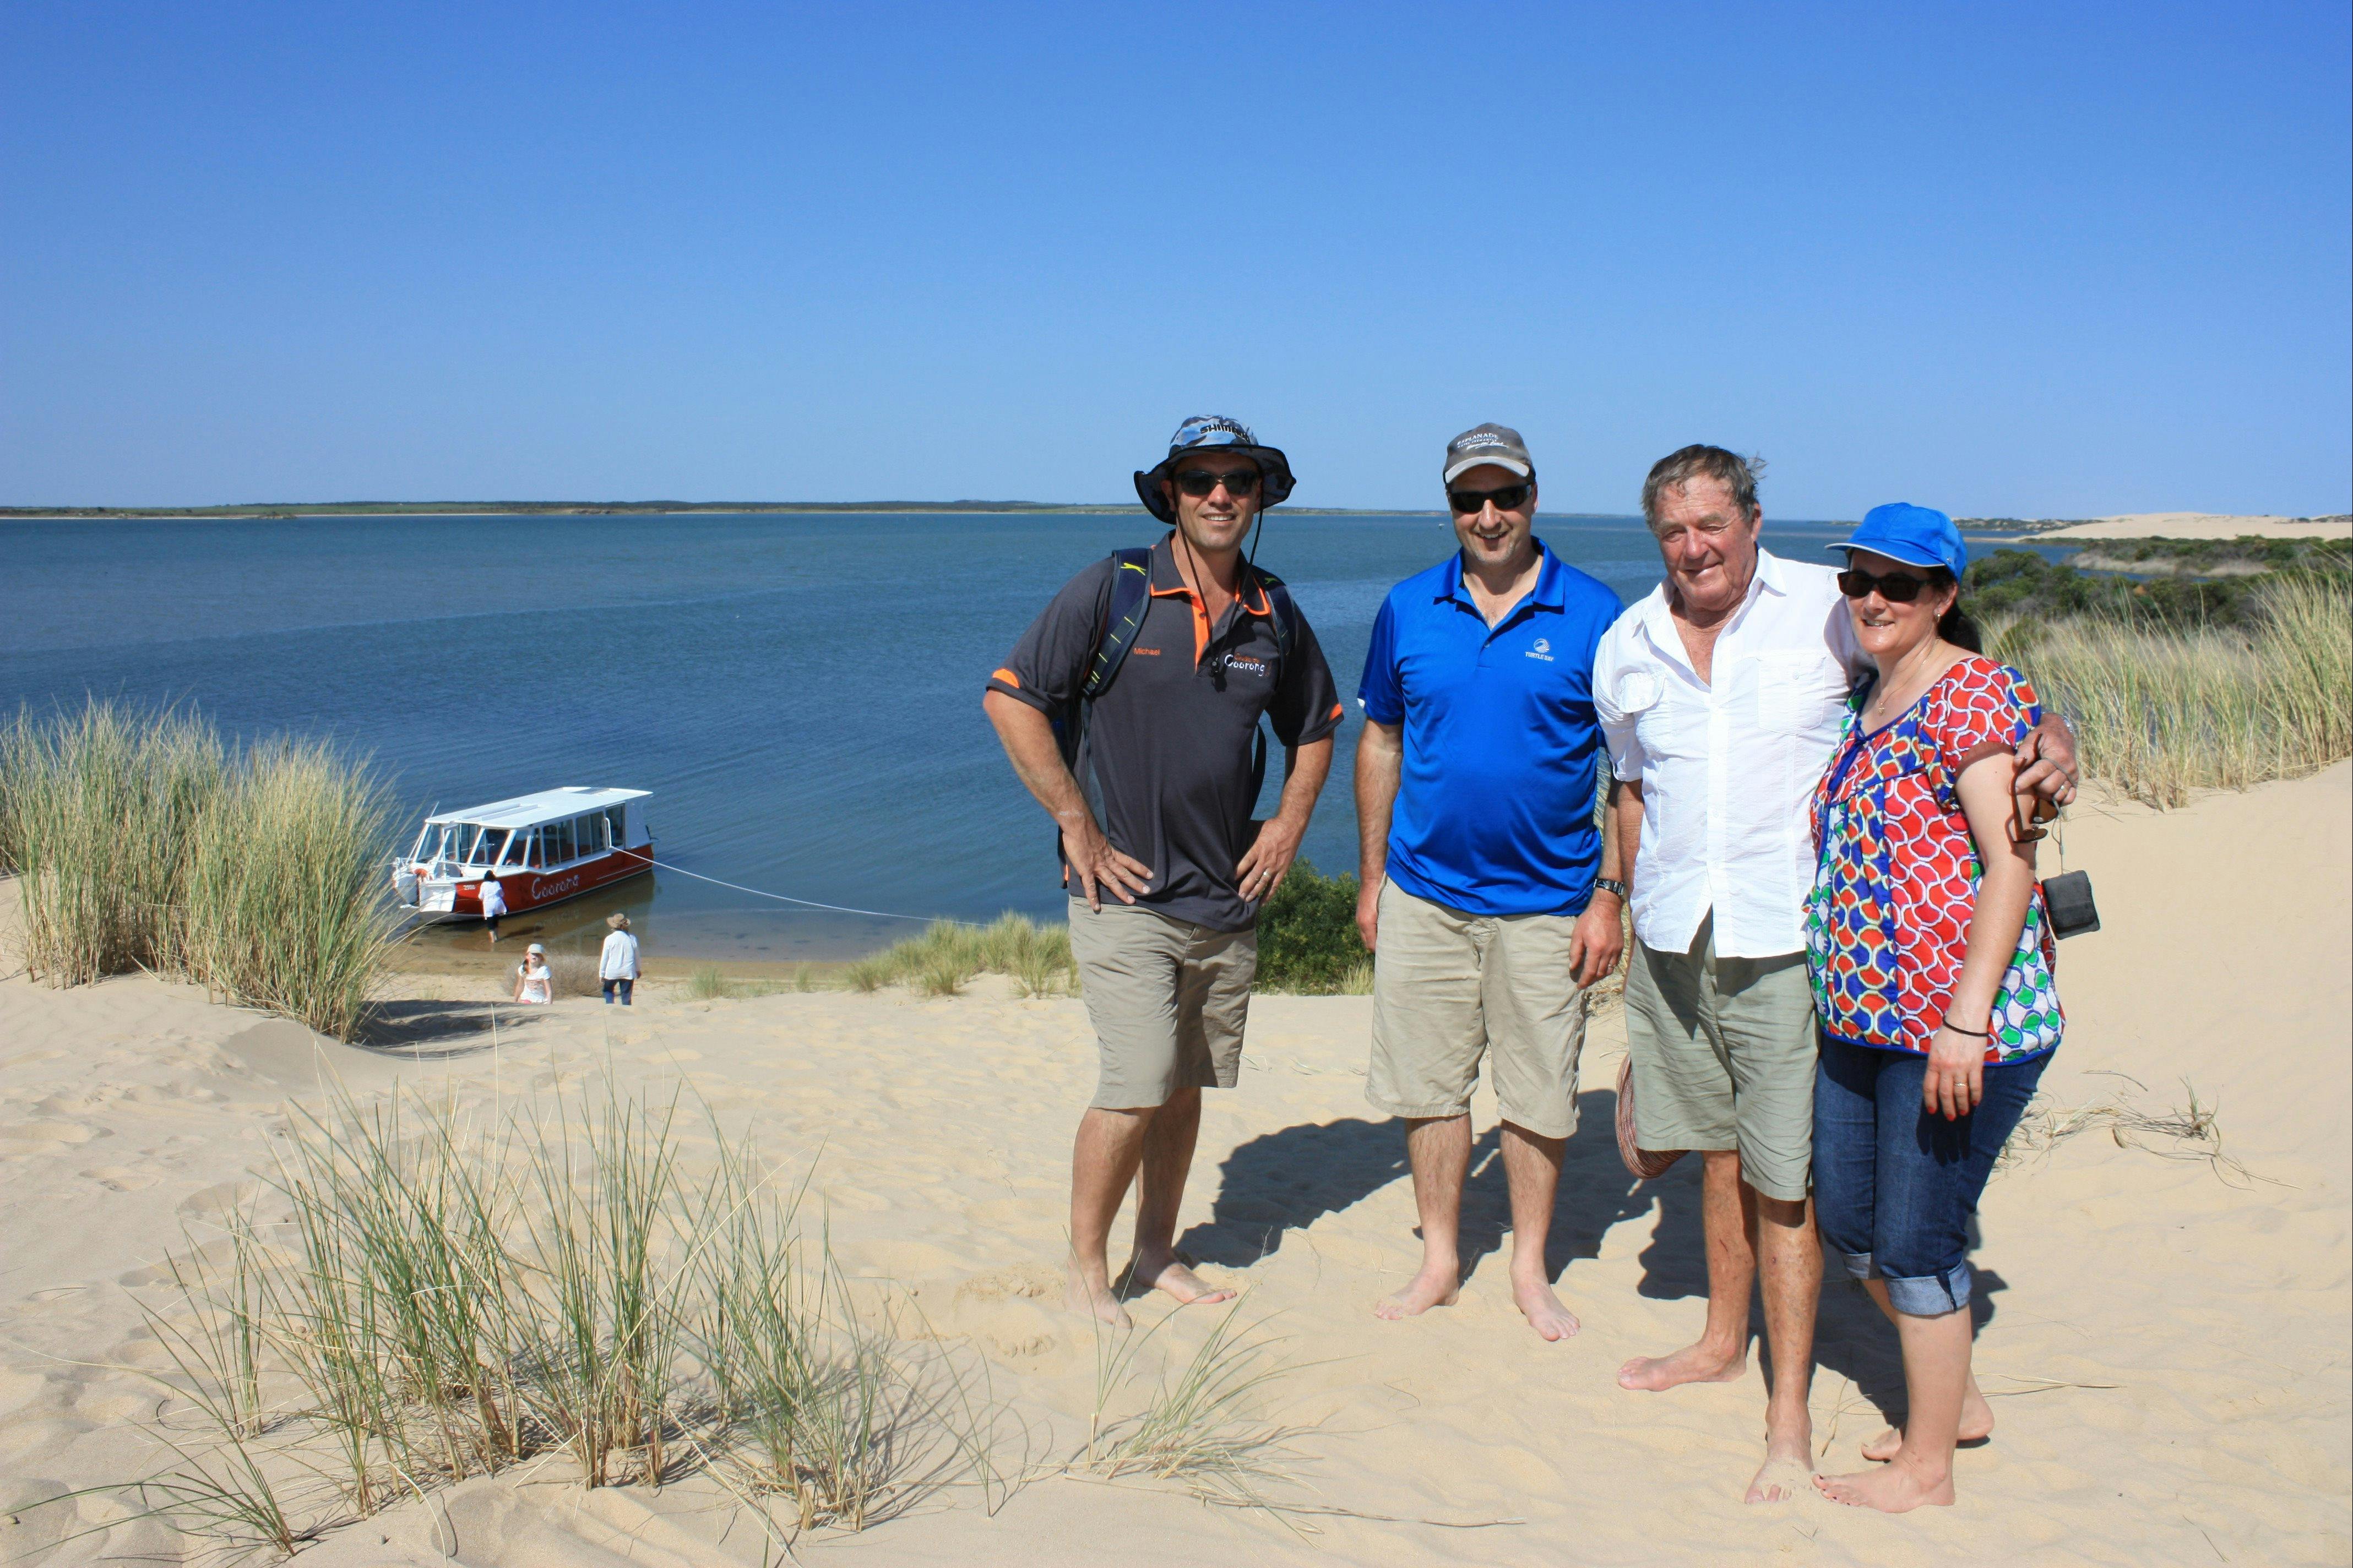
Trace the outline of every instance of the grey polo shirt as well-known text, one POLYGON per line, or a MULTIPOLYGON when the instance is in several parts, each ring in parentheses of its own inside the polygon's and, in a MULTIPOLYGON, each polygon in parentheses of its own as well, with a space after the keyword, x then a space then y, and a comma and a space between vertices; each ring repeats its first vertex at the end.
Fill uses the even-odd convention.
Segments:
MULTIPOLYGON (((1330 736, 1340 722, 1343 709, 1319 645, 1302 615, 1288 659, 1282 658, 1271 605, 1262 587, 1252 584, 1214 628, 1176 566, 1169 532, 1153 548, 1146 615, 1113 681, 1095 701, 1090 721, 1086 790, 1110 844, 1151 868, 1151 880, 1138 901, 1163 914, 1225 932, 1252 926, 1258 908, 1237 891, 1234 868, 1255 835, 1250 767, 1253 733, 1264 715, 1282 746, 1293 747, 1330 736)), ((1086 567, 1060 592, 988 680, 987 687, 1054 715, 1081 689, 1109 613, 1113 567, 1108 556, 1086 567)))

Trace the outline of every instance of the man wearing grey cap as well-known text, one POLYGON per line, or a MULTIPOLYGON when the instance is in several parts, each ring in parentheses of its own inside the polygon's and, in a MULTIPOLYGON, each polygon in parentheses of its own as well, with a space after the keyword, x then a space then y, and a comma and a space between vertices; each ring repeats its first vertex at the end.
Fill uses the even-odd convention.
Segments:
POLYGON ((1099 558, 1061 590, 989 679, 984 706, 1019 777, 1055 820, 1068 893, 1071 945, 1099 1047, 1099 1082, 1073 1150, 1068 1306, 1124 1327, 1129 1321, 1107 1263, 1108 1232, 1131 1183, 1139 1184, 1135 1235, 1125 1288, 1161 1290, 1181 1303, 1224 1301, 1233 1293, 1201 1279, 1174 1251, 1175 1227, 1198 1129, 1202 1089, 1235 1087, 1256 960, 1257 913, 1286 877, 1326 775, 1341 708, 1316 639, 1279 580, 1243 559, 1254 521, 1293 489, 1287 458, 1235 421, 1217 416, 1185 421, 1158 466, 1134 476, 1139 498, 1169 530, 1153 545, 1099 558), (1257 736, 1263 717, 1290 758, 1276 815, 1253 821, 1265 755, 1257 736))
POLYGON ((1515 429, 1483 424, 1453 438, 1441 470, 1458 548, 1445 561, 1394 587, 1377 614, 1359 693, 1366 719, 1355 765, 1362 881, 1357 923, 1377 961, 1368 1101, 1404 1121, 1423 1247, 1416 1275, 1374 1310, 1397 1321, 1455 1301, 1461 1279, 1459 1208, 1472 1147, 1468 1104, 1483 1060, 1492 1064, 1514 1232, 1512 1300, 1545 1342, 1575 1334, 1579 1323, 1556 1295, 1544 1256, 1565 1141, 1577 1126, 1576 1090, 1588 986, 1612 970, 1622 948, 1619 869, 1595 823, 1597 768, 1604 754, 1589 685, 1594 649, 1621 607, 1612 590, 1555 556, 1532 531, 1538 497, 1534 461, 1515 429))

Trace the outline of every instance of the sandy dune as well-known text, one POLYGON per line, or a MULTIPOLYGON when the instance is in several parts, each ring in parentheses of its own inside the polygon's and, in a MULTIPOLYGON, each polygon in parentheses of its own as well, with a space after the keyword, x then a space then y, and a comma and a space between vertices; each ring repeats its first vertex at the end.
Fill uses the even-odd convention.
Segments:
MULTIPOLYGON (((2001 1420, 1993 1443, 1960 1457, 1961 1506, 1892 1521, 1810 1500, 1755 1510, 1738 1502, 1760 1440, 1762 1378, 1654 1397, 1616 1388, 1619 1363, 1689 1340, 1704 1310, 1694 1163, 1644 1186, 1626 1177, 1609 1138, 1620 1018, 1596 1017, 1554 1258, 1584 1333, 1546 1347, 1508 1303, 1500 1163, 1481 1158, 1465 1216, 1477 1260, 1461 1306, 1402 1326, 1375 1322, 1367 1310, 1414 1262, 1400 1133, 1361 1102, 1367 1001, 1271 997, 1256 1003, 1243 1085, 1207 1111, 1185 1244, 1305 1362, 1288 1415, 1315 1424, 1300 1502, 1479 1529, 1306 1516, 1298 1528, 1147 1490, 1038 1479, 991 1520, 966 1491, 859 1537, 804 1537, 800 1560, 885 1564, 1929 1563, 2345 1563, 2353 1549, 2353 1289, 2348 1289, 2353 767, 2169 814, 2079 808, 2067 831, 2067 864, 2093 871, 2106 926, 2062 952, 2073 1034, 2046 1082, 2046 1103, 2180 1106, 2191 1083, 2254 1182, 2089 1131, 1995 1179, 1983 1211, 1981 1375, 2001 1420)), ((691 1084, 724 1118, 815 1161, 838 1243, 853 1271, 900 1280, 942 1328, 986 1352, 1047 1458, 1065 1457, 1082 1432, 1094 1355, 1090 1333, 1053 1310, 1070 1126, 1092 1080, 1092 1045, 1078 1003, 1016 1001, 986 984, 959 1000, 807 994, 702 1004, 657 994, 628 1014, 577 1000, 503 1030, 493 1055, 470 1005, 419 1003, 411 1060, 331 1047, 320 1053, 364 1093, 404 1079, 481 1101, 586 1071, 607 1051, 629 1081, 691 1084)), ((189 1221, 235 1197, 291 1097, 312 1099, 313 1045, 301 1032, 146 978, 63 994, 0 981, 0 1558, 69 1564, 185 1551, 153 1521, 47 1544, 132 1511, 107 1499, 33 1510, 35 1499, 138 1473, 155 1393, 126 1371, 159 1361, 134 1308, 189 1221)), ((778 1557, 707 1483, 582 1493, 557 1464, 412 1501, 311 1549, 313 1564, 703 1568, 778 1557)), ((1813 1404, 1827 1463, 1845 1468, 1902 1390, 1891 1336, 1859 1294, 1829 1289, 1813 1404)), ((1481 1096, 1481 1152, 1493 1148, 1493 1103, 1481 1096)), ((1198 1311, 1172 1331, 1189 1343, 1208 1326, 1198 1311)))
POLYGON ((2161 512, 2112 516, 2078 523, 2035 535, 2036 540, 2156 538, 2191 540, 2224 540, 2245 536, 2288 538, 2338 539, 2353 537, 2353 517, 2290 518, 2274 515, 2236 515, 2188 512, 2161 512))

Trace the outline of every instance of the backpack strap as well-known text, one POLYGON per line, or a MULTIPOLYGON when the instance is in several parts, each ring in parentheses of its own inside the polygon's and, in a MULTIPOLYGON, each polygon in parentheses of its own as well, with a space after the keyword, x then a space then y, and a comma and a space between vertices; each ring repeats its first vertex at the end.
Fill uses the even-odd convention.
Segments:
POLYGON ((1087 702, 1100 696, 1117 673, 1144 620, 1149 603, 1150 548, 1126 548, 1112 552, 1113 577, 1107 613, 1099 633, 1091 667, 1078 696, 1087 702))

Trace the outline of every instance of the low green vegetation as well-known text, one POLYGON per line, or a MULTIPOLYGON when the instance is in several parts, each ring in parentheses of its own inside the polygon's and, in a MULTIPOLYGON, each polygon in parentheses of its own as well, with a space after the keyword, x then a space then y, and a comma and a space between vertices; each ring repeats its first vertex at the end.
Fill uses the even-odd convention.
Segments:
POLYGON ((2078 727, 2084 771, 2153 805, 2170 808, 2202 788, 2242 788, 2270 779, 2300 776, 2353 754, 2353 574, 2296 572, 2274 574, 2253 583, 2238 619, 2185 626, 2162 617, 2086 613, 2049 621, 2033 616, 1986 616, 1987 652, 2025 671, 2046 703, 2078 727))
POLYGON ((93 701, 80 710, 37 721, 26 711, 0 734, 0 863, 20 879, 24 965, 37 979, 65 986, 142 969, 183 976, 242 1005, 267 1008, 342 1039, 358 1032, 383 973, 396 922, 379 858, 391 818, 390 795, 364 766, 322 742, 277 739, 233 750, 202 717, 178 711, 145 712, 93 701))
POLYGON ((2253 538, 2231 541, 2127 540, 2094 542, 2067 560, 2053 561, 2033 551, 2001 549, 1971 562, 1966 579, 1966 600, 1978 616, 2049 618, 2078 615, 2177 628, 2249 626, 2260 614, 2257 593, 2274 574, 2285 572, 2343 575, 2353 562, 2353 545, 2342 540, 2281 540, 2253 538))
POLYGON ((1262 990, 1318 994, 1369 994, 1372 959, 1356 928, 1356 916, 1360 883, 1354 873, 1327 878, 1303 858, 1295 862, 1284 881, 1261 910, 1258 924, 1258 987, 1262 990))

